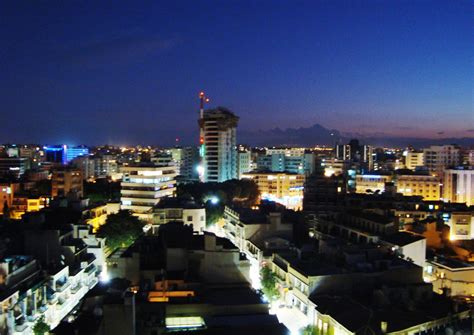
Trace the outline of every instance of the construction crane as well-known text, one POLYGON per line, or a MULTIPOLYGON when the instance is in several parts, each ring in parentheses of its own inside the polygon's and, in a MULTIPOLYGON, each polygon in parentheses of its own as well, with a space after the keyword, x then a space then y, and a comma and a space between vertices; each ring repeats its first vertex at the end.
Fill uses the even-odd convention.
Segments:
POLYGON ((209 98, 206 97, 204 92, 202 90, 199 94, 200 104, 200 119, 204 118, 203 117, 204 108, 204 104, 209 102, 210 101, 209 98))
POLYGON ((205 94, 202 90, 199 94, 200 104, 199 125, 200 123, 200 143, 199 154, 201 158, 200 164, 198 166, 199 179, 204 182, 205 176, 204 178, 205 160, 205 153, 204 132, 203 116, 204 112, 204 104, 210 102, 209 98, 207 98, 205 94))

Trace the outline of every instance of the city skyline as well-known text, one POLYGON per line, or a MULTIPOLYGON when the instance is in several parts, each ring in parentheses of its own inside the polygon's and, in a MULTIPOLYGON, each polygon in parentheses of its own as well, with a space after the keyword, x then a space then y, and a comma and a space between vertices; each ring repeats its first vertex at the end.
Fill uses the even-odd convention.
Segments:
POLYGON ((165 4, 146 2, 139 8, 131 4, 109 7, 104 4, 68 3, 55 6, 50 3, 4 3, 0 35, 6 46, 0 56, 0 96, 8 125, 0 141, 8 142, 144 144, 171 145, 178 137, 186 144, 198 143, 198 92, 204 89, 211 99, 209 107, 225 106, 241 117, 240 132, 254 132, 276 128, 296 128, 319 124, 329 129, 372 136, 439 138, 444 137, 474 137, 474 121, 470 91, 472 84, 471 66, 472 48, 467 37, 471 31, 469 2, 391 3, 372 1, 360 3, 336 2, 301 3, 279 2, 271 6, 263 2, 230 2, 223 4, 212 2, 165 4))

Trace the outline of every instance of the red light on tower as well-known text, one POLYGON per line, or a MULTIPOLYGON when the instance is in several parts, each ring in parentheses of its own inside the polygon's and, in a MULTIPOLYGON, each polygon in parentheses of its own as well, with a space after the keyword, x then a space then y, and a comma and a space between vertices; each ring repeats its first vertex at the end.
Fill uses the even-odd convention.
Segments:
POLYGON ((200 144, 204 144, 204 138, 202 137, 200 137, 200 144))
POLYGON ((200 106, 200 116, 202 119, 202 113, 204 108, 204 104, 209 102, 210 101, 209 98, 206 97, 204 92, 202 90, 199 94, 200 106))

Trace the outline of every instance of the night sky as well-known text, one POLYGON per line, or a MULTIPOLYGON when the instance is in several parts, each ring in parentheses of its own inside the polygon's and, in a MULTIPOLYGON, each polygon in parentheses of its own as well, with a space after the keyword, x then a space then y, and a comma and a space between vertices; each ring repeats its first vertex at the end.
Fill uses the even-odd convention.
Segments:
POLYGON ((221 105, 232 109, 241 119, 239 129, 250 131, 280 127, 308 127, 315 123, 344 132, 429 137, 443 136, 474 137, 473 78, 473 7, 471 1, 273 1, 69 1, 0 1, 0 107, 2 119, 0 142, 27 142, 85 144, 130 144, 134 143, 170 145, 179 136, 185 144, 197 139, 198 91, 205 90, 211 99, 210 107, 221 105))

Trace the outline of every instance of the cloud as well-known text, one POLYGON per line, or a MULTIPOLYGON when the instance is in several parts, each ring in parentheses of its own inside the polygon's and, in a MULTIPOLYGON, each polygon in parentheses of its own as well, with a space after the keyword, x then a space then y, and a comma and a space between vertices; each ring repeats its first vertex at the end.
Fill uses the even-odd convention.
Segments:
POLYGON ((100 41, 91 42, 79 47, 74 48, 66 53, 65 61, 77 64, 85 64, 98 65, 102 63, 116 63, 125 62, 133 60, 140 60, 147 57, 155 55, 158 53, 173 49, 179 42, 179 38, 175 37, 169 38, 163 38, 159 36, 133 36, 128 35, 124 36, 117 36, 113 38, 100 41))
POLYGON ((473 133, 474 133, 474 129, 467 129, 466 132, 473 133))
POLYGON ((401 130, 415 130, 419 129, 418 127, 408 126, 397 126, 393 127, 394 129, 401 130))

